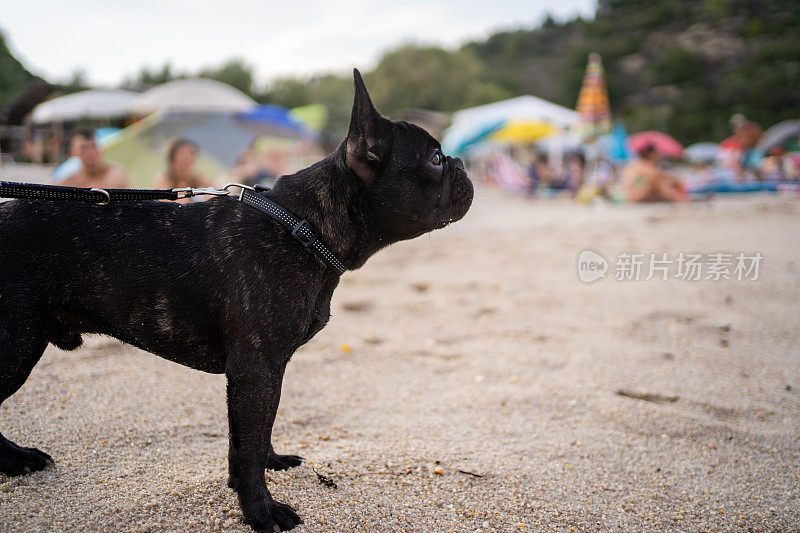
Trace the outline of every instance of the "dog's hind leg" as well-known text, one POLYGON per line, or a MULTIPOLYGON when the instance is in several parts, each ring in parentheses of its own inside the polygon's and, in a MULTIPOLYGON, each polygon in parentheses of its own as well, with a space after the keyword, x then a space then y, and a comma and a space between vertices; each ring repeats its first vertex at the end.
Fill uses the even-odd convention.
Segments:
MULTIPOLYGON (((23 385, 46 348, 47 341, 36 323, 32 310, 23 311, 5 308, 0 314, 0 405, 23 385)), ((49 455, 37 449, 18 446, 0 434, 0 472, 10 476, 15 476, 43 469, 54 461, 49 455)), ((0 296, 0 301, 7 299, 0 296)))

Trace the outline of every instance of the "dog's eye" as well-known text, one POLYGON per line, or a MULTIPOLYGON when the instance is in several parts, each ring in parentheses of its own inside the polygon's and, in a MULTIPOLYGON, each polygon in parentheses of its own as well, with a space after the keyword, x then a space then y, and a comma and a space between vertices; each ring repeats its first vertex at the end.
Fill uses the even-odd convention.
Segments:
POLYGON ((439 166, 442 162, 442 157, 441 153, 437 151, 433 157, 431 161, 432 165, 439 166))

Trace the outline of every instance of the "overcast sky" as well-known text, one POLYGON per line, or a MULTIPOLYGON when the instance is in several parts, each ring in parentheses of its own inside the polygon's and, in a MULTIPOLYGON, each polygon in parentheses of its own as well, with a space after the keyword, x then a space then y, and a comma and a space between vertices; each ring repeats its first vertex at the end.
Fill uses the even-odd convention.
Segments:
POLYGON ((484 36, 499 28, 512 28, 538 24, 548 12, 560 19, 579 14, 591 17, 597 0, 375 0, 286 0, 282 1, 206 0, 0 0, 0 25, 12 50, 28 69, 50 81, 66 81, 76 69, 83 69, 90 83, 114 86, 126 76, 135 75, 142 66, 159 67, 168 60, 176 71, 196 72, 202 67, 219 65, 231 57, 242 57, 252 65, 259 84, 277 76, 373 67, 383 52, 406 42, 433 43, 453 47, 471 39, 484 36))

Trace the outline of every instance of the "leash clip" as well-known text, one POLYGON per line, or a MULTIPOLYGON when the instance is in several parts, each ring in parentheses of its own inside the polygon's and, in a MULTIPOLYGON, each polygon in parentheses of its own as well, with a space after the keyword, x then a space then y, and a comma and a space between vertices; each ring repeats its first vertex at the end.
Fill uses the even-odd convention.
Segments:
POLYGON ((190 198, 194 196, 204 195, 221 196, 225 196, 229 194, 228 190, 224 190, 215 189, 212 187, 196 188, 187 187, 183 188, 173 188, 171 191, 177 193, 179 199, 190 198))
POLYGON ((249 190, 255 192, 256 190, 255 188, 247 185, 235 182, 229 182, 221 188, 228 192, 231 187, 235 187, 240 188, 240 193, 239 191, 238 199, 241 201, 243 197, 245 190, 249 190))

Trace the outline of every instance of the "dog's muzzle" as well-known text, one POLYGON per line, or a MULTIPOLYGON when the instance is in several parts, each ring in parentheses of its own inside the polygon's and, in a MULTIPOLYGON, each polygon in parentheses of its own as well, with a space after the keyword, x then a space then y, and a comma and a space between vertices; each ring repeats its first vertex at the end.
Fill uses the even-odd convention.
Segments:
POLYGON ((451 223, 462 218, 470 208, 474 195, 474 188, 472 183, 467 174, 462 161, 460 158, 453 158, 450 162, 449 172, 451 176, 451 223))

